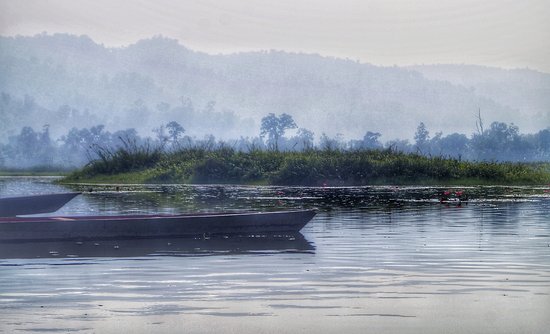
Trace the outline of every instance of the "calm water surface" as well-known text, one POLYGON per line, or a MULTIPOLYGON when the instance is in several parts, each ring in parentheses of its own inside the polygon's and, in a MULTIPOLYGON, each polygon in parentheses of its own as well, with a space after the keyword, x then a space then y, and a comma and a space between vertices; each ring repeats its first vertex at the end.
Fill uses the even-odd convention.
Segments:
POLYGON ((243 209, 265 211, 287 208, 318 208, 319 213, 298 235, 269 238, 263 236, 183 239, 95 241, 83 242, 1 244, 0 249, 0 332, 63 333, 448 333, 549 333, 550 322, 550 187, 481 187, 461 188, 469 197, 468 203, 439 204, 438 194, 446 188, 414 187, 306 188, 160 185, 138 186, 60 186, 52 183, 53 178, 8 178, 0 178, 0 196, 80 190, 84 192, 55 215, 165 213, 243 209))

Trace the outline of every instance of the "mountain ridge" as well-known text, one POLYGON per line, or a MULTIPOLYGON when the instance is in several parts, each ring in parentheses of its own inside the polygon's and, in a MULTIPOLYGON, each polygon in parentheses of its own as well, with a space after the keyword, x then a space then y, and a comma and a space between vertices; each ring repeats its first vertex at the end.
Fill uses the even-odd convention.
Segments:
MULTIPOLYGON (((30 37, 0 37, 0 91, 16 98, 32 97, 44 116, 14 117, 15 108, 2 105, 2 118, 17 120, 4 127, 4 131, 15 131, 26 120, 40 121, 55 114, 63 106, 94 114, 94 120, 115 128, 134 127, 148 131, 169 120, 177 120, 193 135, 212 133, 219 137, 240 135, 249 136, 258 135, 260 119, 268 113, 290 113, 300 126, 312 130, 318 135, 325 132, 329 135, 343 134, 347 139, 361 137, 367 131, 381 132, 385 138, 411 138, 419 122, 424 122, 431 131, 471 133, 475 131, 475 125, 478 109, 486 122, 499 121, 516 124, 525 132, 532 132, 550 126, 550 74, 526 69, 510 70, 472 65, 424 65, 401 67, 387 67, 327 56, 271 50, 214 55, 188 49, 176 40, 158 36, 138 41, 125 47, 109 48, 95 42, 90 37, 64 34, 43 34, 30 37), (143 117, 138 123, 133 115, 140 109, 143 117), (223 114, 230 127, 217 120, 223 114), (203 115, 217 115, 214 119, 203 115)), ((59 126, 92 126, 81 118, 59 126)))

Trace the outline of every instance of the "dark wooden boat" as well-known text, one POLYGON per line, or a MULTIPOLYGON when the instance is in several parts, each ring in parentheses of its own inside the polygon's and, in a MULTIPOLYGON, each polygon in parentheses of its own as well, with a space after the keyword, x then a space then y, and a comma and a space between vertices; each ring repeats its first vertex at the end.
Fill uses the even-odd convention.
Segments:
POLYGON ((129 238, 161 238, 200 235, 236 235, 291 233, 299 232, 316 214, 315 210, 297 210, 293 211, 231 213, 207 213, 168 215, 138 215, 116 216, 78 216, 56 217, 6 217, 0 218, 0 241, 35 240, 73 240, 129 238))
POLYGON ((0 217, 10 217, 20 215, 26 215, 47 213, 56 211, 67 203, 81 193, 75 192, 69 193, 48 194, 25 196, 16 197, 0 198, 0 217))

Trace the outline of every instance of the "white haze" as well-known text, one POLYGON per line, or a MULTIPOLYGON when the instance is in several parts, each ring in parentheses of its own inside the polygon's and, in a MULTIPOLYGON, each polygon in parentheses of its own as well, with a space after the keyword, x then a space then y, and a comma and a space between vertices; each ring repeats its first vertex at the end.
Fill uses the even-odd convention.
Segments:
POLYGON ((439 131, 446 133, 459 132, 469 135, 475 131, 478 109, 487 124, 493 121, 517 124, 522 132, 535 132, 550 126, 550 75, 532 70, 512 70, 466 65, 399 67, 383 67, 347 60, 316 55, 272 51, 243 53, 228 55, 210 55, 190 50, 174 40, 161 37, 143 40, 124 48, 107 48, 84 36, 42 34, 32 37, 0 38, 0 90, 16 101, 2 111, 2 137, 17 133, 22 126, 29 125, 39 128, 49 123, 54 134, 61 135, 71 127, 88 127, 104 123, 111 131, 135 126, 143 136, 152 135, 152 129, 173 119, 183 125, 188 134, 198 136, 213 134, 218 138, 234 138, 259 135, 260 119, 269 113, 292 115, 299 126, 314 131, 317 136, 342 134, 345 139, 361 138, 368 131, 381 132, 383 141, 395 138, 411 139, 419 123, 424 122, 432 133, 439 131), (32 109, 24 103, 25 98, 33 101, 32 109))
POLYGON ((30 35, 43 32, 88 35, 98 42, 110 46, 126 46, 138 40, 160 34, 177 39, 190 48, 210 53, 228 53, 269 49, 322 54, 386 66, 399 65, 444 63, 475 64, 508 68, 528 68, 550 72, 550 21, 548 17, 550 2, 545 0, 485 0, 426 0, 420 1, 398 0, 385 1, 377 0, 279 0, 176 1, 166 0, 147 1, 139 0, 48 0, 0 0, 0 34, 5 36, 30 35))
POLYGON ((67 0, 0 0, 0 90, 12 99, 1 111, 0 142, 27 124, 37 128, 50 123, 52 134, 61 135, 74 126, 82 128, 105 123, 111 131, 135 126, 143 136, 151 135, 151 129, 171 120, 179 121, 191 135, 200 136, 211 133, 220 138, 258 135, 260 118, 269 113, 290 113, 300 126, 314 131, 316 136, 341 134, 347 139, 360 138, 368 131, 381 132, 384 140, 412 137, 419 122, 425 122, 430 131, 473 133, 479 109, 487 124, 494 121, 518 124, 522 132, 535 132, 550 125, 550 73, 549 2, 544 0, 513 1, 509 0, 457 0, 391 1, 367 0, 318 1, 308 0, 149 1, 67 0), (418 65, 450 63, 478 65, 418 65))

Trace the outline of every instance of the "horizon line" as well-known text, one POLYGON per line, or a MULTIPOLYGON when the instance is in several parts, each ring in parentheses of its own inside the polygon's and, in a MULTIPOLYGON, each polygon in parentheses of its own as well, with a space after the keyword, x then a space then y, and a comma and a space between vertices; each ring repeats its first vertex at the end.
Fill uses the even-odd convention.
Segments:
POLYGON ((143 41, 158 39, 171 40, 176 42, 180 46, 193 52, 205 54, 211 56, 227 56, 243 54, 280 52, 284 53, 311 56, 318 56, 324 58, 335 59, 354 62, 359 64, 387 68, 395 67, 406 68, 426 66, 454 66, 481 67, 509 71, 530 71, 550 75, 550 71, 546 71, 538 68, 506 66, 475 63, 442 62, 426 63, 415 63, 385 64, 369 62, 358 58, 354 59, 348 56, 328 54, 324 54, 316 51, 281 49, 243 48, 236 48, 232 50, 205 50, 191 46, 177 38, 164 35, 161 33, 138 39, 132 42, 121 44, 111 44, 98 41, 88 34, 79 34, 67 32, 50 32, 44 31, 33 35, 16 34, 14 35, 8 35, 0 33, 0 38, 15 38, 53 37, 56 35, 63 35, 73 37, 85 37, 90 39, 93 43, 106 49, 126 49, 143 41))

